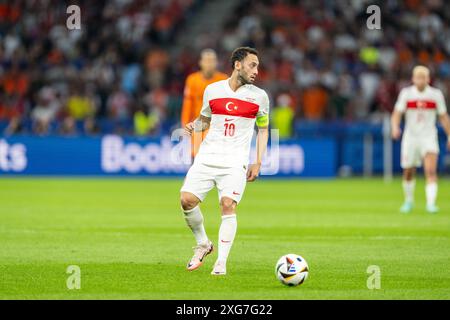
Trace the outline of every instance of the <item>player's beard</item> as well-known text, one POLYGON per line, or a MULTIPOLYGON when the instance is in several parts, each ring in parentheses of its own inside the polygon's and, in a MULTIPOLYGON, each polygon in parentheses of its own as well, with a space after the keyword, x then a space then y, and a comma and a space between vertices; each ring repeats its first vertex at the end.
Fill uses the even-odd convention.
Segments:
POLYGON ((251 84, 254 82, 250 80, 249 77, 246 76, 246 74, 239 72, 238 75, 238 80, 242 85, 251 84))

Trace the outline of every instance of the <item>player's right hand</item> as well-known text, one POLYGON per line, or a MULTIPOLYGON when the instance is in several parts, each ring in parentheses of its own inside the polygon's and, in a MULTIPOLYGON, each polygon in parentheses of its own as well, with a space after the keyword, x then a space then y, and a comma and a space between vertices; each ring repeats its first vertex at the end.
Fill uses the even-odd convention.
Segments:
POLYGON ((194 128, 194 122, 190 122, 185 125, 184 131, 186 135, 191 136, 194 128))
POLYGON ((395 127, 393 128, 392 129, 392 137, 394 140, 398 140, 400 138, 401 134, 401 129, 399 127, 395 127))

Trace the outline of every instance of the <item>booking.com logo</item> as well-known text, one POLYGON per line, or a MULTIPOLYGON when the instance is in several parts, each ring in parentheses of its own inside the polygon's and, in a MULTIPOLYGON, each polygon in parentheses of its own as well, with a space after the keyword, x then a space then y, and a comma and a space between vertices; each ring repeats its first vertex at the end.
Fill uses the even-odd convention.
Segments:
POLYGON ((27 156, 27 150, 25 145, 21 143, 17 143, 9 144, 5 139, 0 139, 0 171, 7 172, 20 172, 26 169, 28 163, 27 156))
MULTIPOLYGON (((130 173, 138 173, 143 171, 149 173, 185 173, 192 163, 192 145, 191 138, 184 134, 184 129, 179 128, 173 131, 170 137, 166 136, 157 142, 149 142, 145 144, 140 144, 136 142, 127 142, 122 137, 114 135, 108 135, 102 138, 101 155, 101 162, 102 170, 108 173, 117 173, 123 171, 130 173)), ((270 136, 270 142, 265 155, 264 154, 261 170, 261 175, 275 175, 279 173, 288 174, 300 174, 304 168, 304 150, 297 144, 288 144, 280 145, 278 130, 272 128, 270 136)), ((250 151, 250 163, 254 163, 256 156, 256 134, 253 134, 252 143, 252 147, 250 151)))

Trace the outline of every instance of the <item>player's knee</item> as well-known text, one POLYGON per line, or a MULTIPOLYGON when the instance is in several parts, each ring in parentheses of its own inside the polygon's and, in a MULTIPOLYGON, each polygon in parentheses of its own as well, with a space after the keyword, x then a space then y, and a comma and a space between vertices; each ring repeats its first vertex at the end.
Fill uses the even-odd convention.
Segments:
POLYGON ((404 172, 404 179, 408 181, 413 179, 414 177, 414 170, 412 169, 405 169, 404 172))
POLYGON ((222 208, 222 213, 225 214, 229 214, 234 213, 235 207, 236 207, 236 203, 233 199, 225 197, 224 197, 220 199, 220 204, 222 208))
POLYGON ((198 205, 198 201, 195 196, 191 195, 187 193, 182 193, 180 199, 181 206, 183 209, 184 210, 190 210, 194 208, 198 205))
POLYGON ((425 175, 427 180, 430 181, 430 180, 433 181, 437 179, 437 174, 436 170, 432 169, 426 169, 425 171, 425 175))

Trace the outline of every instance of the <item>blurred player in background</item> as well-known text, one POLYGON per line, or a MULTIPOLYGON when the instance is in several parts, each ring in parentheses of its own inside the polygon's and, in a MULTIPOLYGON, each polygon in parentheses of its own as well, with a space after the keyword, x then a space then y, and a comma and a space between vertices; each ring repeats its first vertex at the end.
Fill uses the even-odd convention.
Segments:
MULTIPOLYGON (((201 51, 199 63, 200 70, 191 74, 187 77, 185 85, 182 109, 181 118, 181 124, 183 128, 189 123, 195 120, 199 115, 201 110, 203 99, 203 92, 209 84, 229 78, 226 74, 217 71, 217 64, 218 64, 216 52, 211 49, 205 49, 201 51)), ((192 154, 193 158, 197 154, 199 147, 207 132, 195 132, 192 136, 192 154)))
POLYGON ((210 128, 208 135, 202 143, 193 164, 187 174, 181 190, 181 204, 186 222, 194 234, 197 244, 194 250, 194 255, 188 263, 187 269, 191 271, 200 267, 205 256, 212 252, 214 246, 207 236, 203 224, 203 217, 199 205, 214 186, 218 189, 222 218, 219 234, 218 257, 212 272, 213 275, 225 275, 227 259, 233 243, 237 228, 236 207, 242 198, 247 181, 254 181, 259 174, 263 155, 267 147, 268 135, 268 128, 269 98, 265 91, 253 85, 257 75, 259 62, 257 50, 246 47, 241 47, 233 51, 231 58, 231 64, 234 69, 230 78, 209 85, 205 90, 203 97, 203 104, 199 117, 193 122, 187 124, 185 130, 190 135, 195 131, 201 132, 210 128), (258 127, 256 163, 248 165, 251 142, 254 130, 255 122, 258 127))
POLYGON ((446 108, 445 100, 443 94, 440 90, 429 85, 430 81, 430 74, 429 69, 423 66, 416 66, 413 70, 412 83, 414 84, 401 90, 392 115, 391 122, 392 135, 393 139, 399 139, 401 135, 400 123, 402 115, 405 114, 405 131, 403 135, 401 146, 401 166, 403 169, 403 187, 405 198, 405 202, 399 210, 404 213, 409 213, 413 209, 416 167, 420 167, 423 161, 426 182, 426 210, 430 213, 437 213, 439 209, 436 205, 436 200, 438 191, 437 178, 437 166, 439 150, 438 137, 436 125, 436 119, 438 115, 441 124, 447 135, 447 146, 450 150, 450 120, 446 108))

